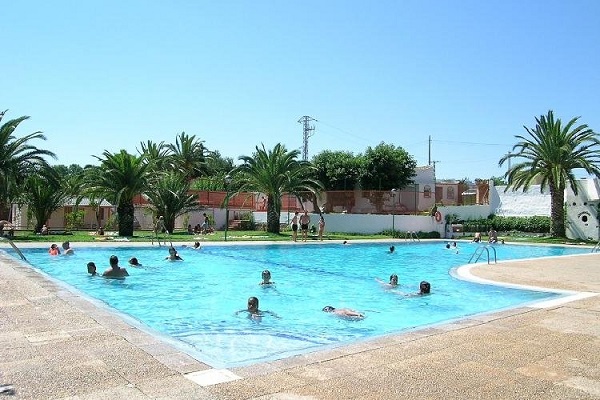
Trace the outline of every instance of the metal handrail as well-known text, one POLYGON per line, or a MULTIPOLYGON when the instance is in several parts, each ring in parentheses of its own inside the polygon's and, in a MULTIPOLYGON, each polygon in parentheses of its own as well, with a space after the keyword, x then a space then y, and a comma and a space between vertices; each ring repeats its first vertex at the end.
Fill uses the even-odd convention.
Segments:
POLYGON ((597 252, 599 252, 600 250, 600 241, 598 241, 598 243, 593 247, 591 251, 592 253, 597 252))
POLYGON ((475 251, 471 257, 468 263, 475 262, 477 262, 481 256, 484 250, 486 251, 487 255, 487 263, 490 264, 490 253, 489 251, 490 247, 493 251, 494 255, 494 263, 497 263, 497 255, 496 250, 494 246, 486 245, 480 245, 475 251), (473 258, 475 258, 474 262, 473 258))
POLYGON ((13 242, 11 239, 4 237, 0 237, 0 239, 2 239, 8 242, 17 253, 18 253, 22 260, 27 261, 25 257, 20 250, 13 242))
POLYGON ((407 231, 405 234, 405 240, 417 241, 421 241, 416 233, 416 231, 407 231))

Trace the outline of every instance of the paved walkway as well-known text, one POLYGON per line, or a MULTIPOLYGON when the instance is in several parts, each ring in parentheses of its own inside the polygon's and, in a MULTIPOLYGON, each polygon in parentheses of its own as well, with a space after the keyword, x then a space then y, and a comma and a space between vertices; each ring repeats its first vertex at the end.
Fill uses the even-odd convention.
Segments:
POLYGON ((0 399, 211 399, 450 399, 600 399, 600 295, 600 254, 476 266, 463 274, 485 279, 587 292, 574 302, 546 304, 544 308, 527 307, 486 315, 339 348, 231 370, 215 370, 118 318, 102 307, 70 292, 0 252, 0 399))

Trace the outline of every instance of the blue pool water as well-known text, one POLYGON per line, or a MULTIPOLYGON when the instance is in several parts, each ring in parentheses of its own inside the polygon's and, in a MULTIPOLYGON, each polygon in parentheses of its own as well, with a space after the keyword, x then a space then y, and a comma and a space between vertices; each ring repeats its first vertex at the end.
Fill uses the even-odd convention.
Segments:
MULTIPOLYGON (((394 254, 388 254, 389 244, 371 243, 297 245, 206 246, 199 250, 176 246, 184 261, 166 262, 167 249, 163 247, 76 248, 73 256, 50 257, 45 249, 25 249, 24 253, 30 263, 47 274, 78 289, 139 321, 143 324, 182 343, 208 364, 219 369, 281 358, 328 346, 337 345, 485 312, 507 308, 558 296, 553 293, 520 290, 472 283, 455 279, 448 271, 467 262, 478 245, 459 242, 459 252, 447 250, 442 242, 414 243, 398 242, 394 254), (86 269, 87 261, 94 261, 100 272, 105 269, 112 254, 119 256, 121 266, 127 266, 130 274, 124 281, 88 276, 86 269), (275 312, 280 318, 267 316, 257 321, 235 312, 245 308, 249 296, 259 297, 261 309, 275 312), (344 320, 320 311, 327 305, 352 308, 364 312, 367 318, 359 321, 344 320), (375 278, 387 281, 392 273, 399 274, 400 288, 387 291, 375 278), (417 291, 421 280, 430 281, 433 290, 430 296, 404 296, 417 291), (275 287, 263 287, 258 284, 264 268, 271 271, 275 287), (134 268, 127 265, 127 260, 134 255, 143 264, 143 268, 134 268)), ((585 249, 539 246, 496 245, 498 260, 502 260, 576 254, 589 251, 585 249)))

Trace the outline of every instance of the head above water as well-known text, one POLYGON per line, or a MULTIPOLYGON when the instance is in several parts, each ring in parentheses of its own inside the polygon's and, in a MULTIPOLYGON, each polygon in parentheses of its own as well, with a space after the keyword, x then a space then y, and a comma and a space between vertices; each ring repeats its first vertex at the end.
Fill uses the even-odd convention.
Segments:
POLYGON ((395 245, 394 247, 393 245, 389 247, 390 254, 391 252, 392 254, 395 250, 395 245))
POLYGON ((129 264, 134 265, 134 266, 139 265, 139 262, 137 258, 136 257, 132 257, 129 261, 129 264))
POLYGON ((253 296, 248 298, 247 307, 248 311, 254 312, 252 311, 257 311, 259 306, 259 299, 253 296))
POLYGON ((109 259, 109 264, 112 266, 117 266, 119 261, 117 256, 116 255, 112 255, 109 259))
POLYGON ((68 241, 66 241, 62 243, 63 250, 64 249, 66 250, 70 248, 70 242, 68 241))
POLYGON ((88 273, 93 274, 97 273, 96 272, 96 266, 94 262, 88 262, 87 265, 87 269, 88 273))
POLYGON ((391 276, 390 274, 390 279, 389 283, 393 285, 397 285, 398 283, 398 278, 397 274, 392 274, 391 276))
POLYGON ((422 281, 420 284, 420 293, 423 294, 429 294, 430 292, 431 287, 430 283, 426 281, 422 281))
POLYGON ((325 306, 322 310, 322 311, 327 312, 331 312, 335 311, 335 308, 331 306, 325 306))
POLYGON ((269 270, 264 270, 262 273, 262 277, 263 279, 267 279, 267 280, 271 278, 271 274, 269 270))

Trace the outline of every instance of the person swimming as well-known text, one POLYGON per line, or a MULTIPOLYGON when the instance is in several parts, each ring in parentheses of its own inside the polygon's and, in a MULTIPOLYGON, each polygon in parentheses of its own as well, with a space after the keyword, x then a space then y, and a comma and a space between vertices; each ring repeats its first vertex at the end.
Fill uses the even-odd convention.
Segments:
POLYGON ((398 275, 396 274, 391 274, 389 280, 389 282, 386 282, 378 278, 375 279, 383 286, 388 289, 395 288, 398 286, 398 275))
POLYGON ((325 306, 322 310, 322 311, 327 313, 331 313, 339 317, 350 319, 363 319, 365 315, 357 311, 347 308, 335 308, 331 306, 325 306))
POLYGON ((48 251, 49 254, 53 256, 60 255, 60 250, 56 244, 54 242, 50 247, 48 251))
POLYGON ((129 264, 132 266, 137 267, 141 267, 142 265, 142 263, 141 265, 136 257, 132 257, 131 259, 130 257, 129 264))
POLYGON ((165 260, 175 261, 178 260, 183 260, 178 254, 175 248, 174 247, 170 247, 168 251, 169 251, 169 256, 166 257, 165 260))
POLYGON ((264 270, 262 273, 262 282, 258 283, 261 285, 273 285, 276 283, 270 280, 272 275, 271 274, 269 270, 264 270))
POLYGON ((246 312, 250 318, 261 320, 263 316, 268 315, 275 316, 273 317, 280 318, 276 313, 266 310, 264 311, 259 309, 259 301, 257 297, 252 296, 248 298, 247 304, 247 308, 243 310, 240 310, 235 313, 237 315, 246 312))

